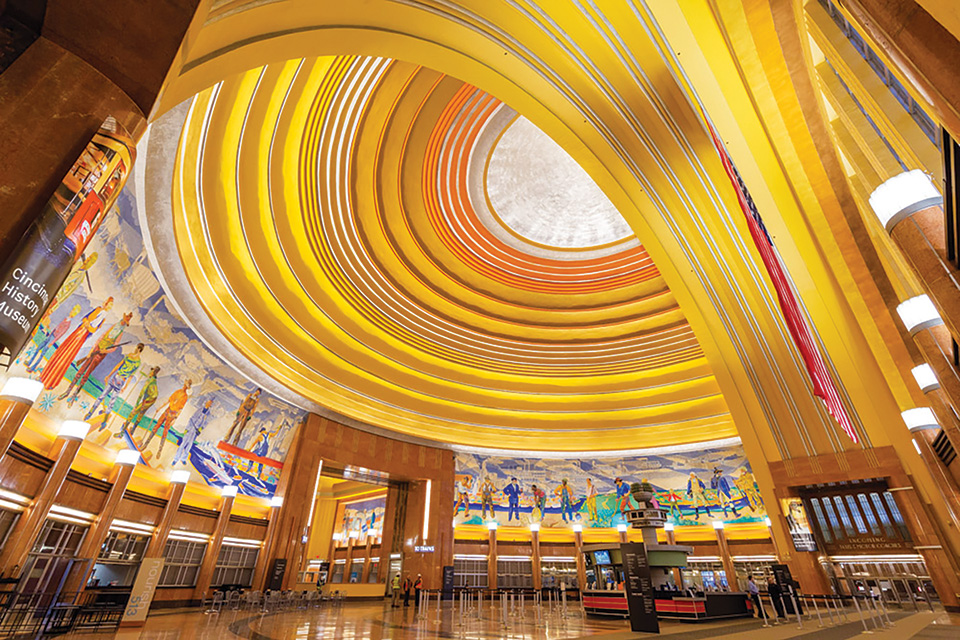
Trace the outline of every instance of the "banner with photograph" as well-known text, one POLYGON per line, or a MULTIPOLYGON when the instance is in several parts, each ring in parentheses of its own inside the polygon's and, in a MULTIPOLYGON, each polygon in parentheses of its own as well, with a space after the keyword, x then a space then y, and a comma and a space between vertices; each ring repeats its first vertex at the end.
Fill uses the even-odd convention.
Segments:
POLYGON ((7 365, 15 359, 56 297, 75 263, 82 258, 85 248, 119 194, 130 172, 136 154, 133 143, 121 125, 111 116, 103 124, 59 185, 0 272, 0 348, 4 357, 2 363, 7 365))
POLYGON ((781 505, 787 521, 794 547, 796 551, 819 551, 816 542, 804 505, 800 497, 793 497, 781 499, 781 505))

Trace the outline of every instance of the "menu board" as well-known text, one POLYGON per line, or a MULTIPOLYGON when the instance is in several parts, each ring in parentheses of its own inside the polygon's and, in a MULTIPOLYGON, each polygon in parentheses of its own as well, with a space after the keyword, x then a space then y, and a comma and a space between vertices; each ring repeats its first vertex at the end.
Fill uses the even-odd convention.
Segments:
POLYGON ((656 613, 654 596, 647 554, 643 543, 622 543, 620 547, 622 558, 625 581, 625 588, 632 632, 639 632, 660 633, 659 625, 656 613))

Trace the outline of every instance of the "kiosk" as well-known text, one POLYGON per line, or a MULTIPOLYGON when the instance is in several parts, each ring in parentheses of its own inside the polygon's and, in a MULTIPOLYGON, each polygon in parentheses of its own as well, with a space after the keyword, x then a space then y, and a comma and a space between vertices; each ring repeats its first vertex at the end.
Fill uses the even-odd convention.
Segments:
MULTIPOLYGON (((645 482, 631 485, 632 497, 639 507, 624 513, 632 528, 641 530, 651 573, 657 616, 691 621, 752 616, 752 608, 747 592, 718 591, 696 592, 684 589, 674 580, 680 569, 687 567, 687 556, 694 552, 691 546, 658 544, 656 532, 666 522, 666 511, 660 508, 654 499, 653 487, 645 482)), ((584 611, 590 615, 628 617, 628 608, 624 585, 625 577, 620 544, 597 544, 582 546, 587 582, 582 591, 584 611)))

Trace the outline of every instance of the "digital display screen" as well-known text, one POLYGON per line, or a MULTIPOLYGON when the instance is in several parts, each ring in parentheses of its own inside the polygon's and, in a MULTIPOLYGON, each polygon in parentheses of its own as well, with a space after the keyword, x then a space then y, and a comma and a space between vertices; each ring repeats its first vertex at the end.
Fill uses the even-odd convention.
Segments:
POLYGON ((594 559, 596 564, 601 565, 607 565, 611 564, 610 555, 608 550, 594 551, 594 559))

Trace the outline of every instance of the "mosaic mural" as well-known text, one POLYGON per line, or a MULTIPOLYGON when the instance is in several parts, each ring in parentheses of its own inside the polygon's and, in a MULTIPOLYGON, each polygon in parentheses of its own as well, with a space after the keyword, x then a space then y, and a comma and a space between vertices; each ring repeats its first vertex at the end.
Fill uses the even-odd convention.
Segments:
POLYGON ((338 522, 338 530, 343 538, 347 538, 352 531, 358 532, 357 538, 362 539, 368 535, 377 536, 382 535, 383 521, 386 504, 386 494, 377 497, 355 502, 346 503, 340 506, 341 513, 338 522))
POLYGON ((655 486, 658 503, 669 512, 669 521, 678 526, 708 524, 714 520, 732 522, 761 522, 767 516, 750 467, 741 446, 670 454, 615 458, 581 459, 540 459, 497 457, 456 453, 455 524, 482 524, 494 519, 502 526, 525 526, 538 521, 544 527, 564 527, 579 523, 585 527, 608 528, 626 522, 623 513, 636 506, 629 492, 631 483, 645 480, 655 486))
POLYGON ((256 387, 211 353, 168 303, 167 298, 147 259, 133 199, 128 189, 124 191, 77 263, 9 373, 43 381, 44 389, 34 408, 54 419, 86 420, 91 426, 87 440, 110 449, 137 448, 143 463, 159 469, 193 469, 212 486, 236 485, 243 495, 272 497, 294 432, 306 414, 256 387))

